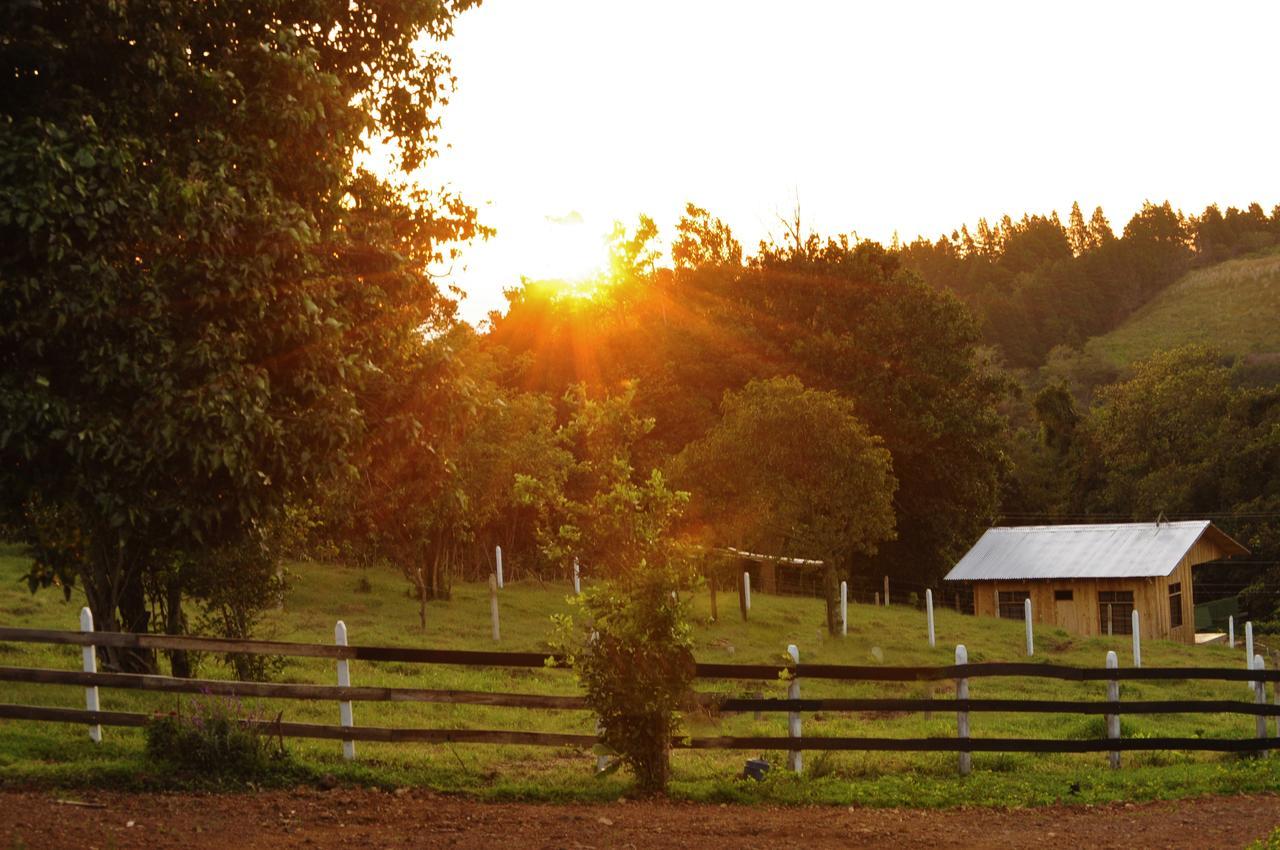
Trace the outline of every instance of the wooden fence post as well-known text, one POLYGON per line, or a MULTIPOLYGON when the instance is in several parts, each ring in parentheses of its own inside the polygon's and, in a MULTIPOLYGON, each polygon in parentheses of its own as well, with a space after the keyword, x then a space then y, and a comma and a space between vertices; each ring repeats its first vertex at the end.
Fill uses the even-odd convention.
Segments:
POLYGON ((714 573, 708 577, 708 583, 710 598, 710 618, 712 622, 718 622, 718 617, 716 587, 714 573))
MULTIPOLYGON (((97 673, 96 647, 91 644, 83 646, 83 672, 88 673, 97 673)), ((85 696, 86 710, 96 712, 100 710, 99 697, 99 691, 97 686, 90 686, 85 688, 85 696)), ((80 627, 82 632, 90 633, 94 632, 94 622, 91 609, 86 606, 81 608, 80 617, 80 627)), ((102 743, 102 726, 95 724, 88 727, 89 736, 94 743, 102 743)))
POLYGON ((495 546, 496 581, 498 589, 504 589, 504 584, 503 557, 501 546, 495 546))
POLYGON ((1132 645, 1133 663, 1135 668, 1142 667, 1141 655, 1140 616, 1136 608, 1131 613, 1132 645))
POLYGON ((890 597, 889 588, 889 578, 886 574, 884 577, 884 606, 888 607, 890 603, 889 601, 890 597))
POLYGON ((1229 648, 1234 649, 1235 645, 1234 619, 1234 615, 1229 615, 1228 622, 1228 628, 1229 648))
POLYGON ((841 629, 842 636, 847 636, 848 612, 848 590, 846 581, 841 581, 840 588, 840 607, 841 629))
POLYGON ((492 632, 492 639, 496 642, 500 642, 500 623, 499 619, 498 582, 495 575, 489 576, 490 601, 492 632))
MULTIPOLYGON (((1106 717, 1107 735, 1109 739, 1120 739, 1120 714, 1108 714, 1106 717)), ((1117 679, 1108 680, 1107 689, 1107 698, 1109 702, 1119 702, 1119 683, 1117 679)), ((1108 651, 1106 657, 1106 669, 1118 669, 1118 659, 1115 651, 1108 651)), ((1120 751, 1113 751, 1108 754, 1111 769, 1118 769, 1120 765, 1120 751)))
POLYGON ((932 589, 926 589, 926 603, 927 625, 928 643, 931 648, 935 647, 936 643, 934 619, 933 598, 932 589))
MULTIPOLYGON (((1265 680, 1260 680, 1255 683, 1255 700, 1258 705, 1266 705, 1266 684, 1265 680)), ((1267 731, 1267 724, 1265 716, 1259 714, 1256 719, 1256 732, 1258 738, 1265 738, 1267 731)), ((1254 655, 1253 670, 1261 670, 1265 669, 1265 662, 1261 655, 1254 655)), ((1262 755, 1266 755, 1267 751, 1262 751, 1262 755)))
POLYGON ((874 594, 874 606, 879 607, 881 603, 880 592, 876 591, 874 594))
MULTIPOLYGON (((1246 669, 1253 670, 1254 653, 1253 632, 1251 621, 1246 621, 1245 628, 1245 641, 1246 669)), ((1256 683, 1254 682, 1249 682, 1249 688, 1254 688, 1256 683)))
POLYGON ((1024 600, 1024 616, 1025 624, 1026 652, 1027 656, 1034 656, 1033 624, 1032 617, 1032 604, 1029 597, 1024 600))
POLYGON ((743 616, 744 620, 748 619, 751 606, 751 584, 749 572, 744 571, 743 576, 743 593, 742 600, 743 616))
POLYGON ((580 595, 580 571, 578 558, 576 556, 573 561, 573 579, 574 595, 580 595))
MULTIPOLYGON (((337 672, 338 686, 344 688, 350 688, 351 684, 349 668, 349 661, 345 659, 338 659, 337 664, 337 672)), ((349 728, 354 726, 352 703, 348 701, 339 701, 341 727, 349 728)), ((335 643, 339 646, 348 646, 348 641, 347 629, 343 621, 339 620, 335 626, 335 643)), ((342 743, 344 758, 350 760, 355 758, 355 741, 344 739, 342 743)))
MULTIPOLYGON (((802 774, 803 764, 802 754, 799 750, 789 751, 787 759, 788 768, 793 770, 797 775, 802 774)), ((789 712, 789 737, 796 738, 801 737, 801 717, 798 711, 789 712)), ((799 700, 801 695, 799 679, 793 673, 787 697, 792 700, 799 700)), ((798 647, 793 644, 788 646, 787 651, 791 658, 794 665, 799 665, 799 654, 798 647)))
MULTIPOLYGON (((969 720, 969 711, 961 709, 957 713, 957 736, 962 741, 966 741, 970 737, 969 720)), ((969 690, 968 677, 956 679, 956 701, 969 700, 969 690)), ((963 776, 969 775, 971 771, 972 759, 971 753, 962 750, 959 754, 959 773, 963 776)), ((955 651, 955 662, 957 666, 963 666, 968 664, 967 649, 963 644, 957 644, 955 651)))

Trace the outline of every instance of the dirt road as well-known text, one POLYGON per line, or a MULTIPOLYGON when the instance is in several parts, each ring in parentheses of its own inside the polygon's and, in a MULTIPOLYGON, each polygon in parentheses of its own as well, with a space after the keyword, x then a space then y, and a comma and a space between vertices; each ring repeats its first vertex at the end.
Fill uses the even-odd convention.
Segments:
POLYGON ((324 848, 636 848, 757 848, 761 850, 888 847, 971 848, 1067 847, 1094 850, 1105 848, 1238 848, 1280 826, 1280 795, 1213 797, 1180 802, 1074 807, 1060 806, 1011 811, 980 809, 930 811, 879 809, 746 807, 662 802, 621 802, 603 805, 486 804, 413 790, 395 793, 361 790, 301 791, 222 795, 41 792, 0 792, 0 844, 4 849, 59 850, 131 850, 135 848, 238 848, 270 850, 287 847, 324 848))

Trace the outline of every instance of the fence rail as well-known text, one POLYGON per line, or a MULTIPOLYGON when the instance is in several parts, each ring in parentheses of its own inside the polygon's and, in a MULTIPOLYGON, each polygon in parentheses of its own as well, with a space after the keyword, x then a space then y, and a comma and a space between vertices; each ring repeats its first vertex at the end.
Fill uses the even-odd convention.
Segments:
MULTIPOLYGON (((960 753, 962 773, 972 752, 1111 753, 1115 765, 1120 751, 1159 750, 1257 752, 1280 748, 1280 738, 1266 735, 1266 718, 1280 717, 1280 696, 1274 705, 1266 701, 1265 682, 1280 682, 1280 670, 1220 668, 1084 668, 1022 662, 961 664, 927 667, 854 666, 823 664, 697 664, 697 678, 707 680, 777 680, 784 676, 792 682, 790 698, 741 697, 705 692, 695 695, 707 713, 777 712, 796 718, 803 712, 956 712, 958 736, 914 738, 803 736, 795 722, 790 735, 773 737, 718 736, 678 738, 671 743, 677 749, 911 751, 960 753), (968 734, 969 713, 1053 713, 1107 716, 1110 737, 1099 739, 974 738, 968 734), (1123 714, 1237 714, 1257 717, 1257 735, 1250 738, 1120 738, 1116 718, 1123 714), (1115 697, 1104 700, 969 699, 968 679, 994 677, 1046 678, 1085 682, 1105 681, 1115 697), (802 679, 873 682, 957 681, 957 698, 799 698, 796 683, 802 679), (1122 680, 1211 680, 1252 682, 1255 700, 1120 700, 1115 686, 1122 680)), ((0 666, 0 682, 85 686, 87 709, 0 704, 0 719, 73 723, 100 726, 142 727, 152 719, 152 714, 97 710, 97 688, 318 701, 444 703, 534 709, 582 711, 590 709, 583 696, 408 688, 230 681, 96 671, 87 652, 85 671, 0 666)), ((331 659, 341 664, 354 660, 499 667, 563 669, 563 659, 550 654, 379 647, 85 631, 62 631, 0 627, 0 640, 21 643, 258 654, 331 659)), ((435 729, 356 726, 345 712, 343 725, 257 720, 247 722, 274 736, 336 740, 354 757, 354 742, 480 743, 588 748, 597 742, 597 735, 482 729, 435 729)))

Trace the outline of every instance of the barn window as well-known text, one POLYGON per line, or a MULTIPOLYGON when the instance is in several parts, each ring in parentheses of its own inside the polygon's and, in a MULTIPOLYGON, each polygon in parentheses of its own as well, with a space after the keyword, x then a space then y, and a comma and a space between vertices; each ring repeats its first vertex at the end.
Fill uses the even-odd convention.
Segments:
POLYGON ((1132 591, 1099 591, 1098 596, 1101 634, 1127 635, 1132 634, 1131 616, 1134 609, 1134 595, 1132 591))
POLYGON ((1073 601, 1073 590, 1069 589, 1059 589, 1054 591, 1054 597, 1055 601, 1073 601))
POLYGON ((1024 601, 1029 598, 1029 590, 1016 590, 1014 591, 998 591, 998 616, 1002 618, 1024 620, 1024 601))
POLYGON ((1180 583, 1171 583, 1169 586, 1169 599, 1170 627, 1175 628, 1180 627, 1183 623, 1183 612, 1182 605, 1181 588, 1180 583))

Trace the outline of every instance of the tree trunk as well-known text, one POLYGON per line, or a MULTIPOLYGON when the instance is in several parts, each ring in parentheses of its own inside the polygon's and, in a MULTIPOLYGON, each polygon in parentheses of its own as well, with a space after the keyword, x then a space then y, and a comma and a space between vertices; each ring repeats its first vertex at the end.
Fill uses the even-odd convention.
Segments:
POLYGON ((839 577, 836 567, 830 558, 827 558, 823 571, 823 585, 826 604, 826 613, 828 630, 829 634, 836 635, 840 633, 839 610, 839 577))
MULTIPOLYGON (((182 608, 182 588, 180 576, 176 572, 169 577, 166 586, 165 615, 166 613, 165 633, 171 635, 180 635, 186 633, 186 620, 182 608)), ((191 678, 193 674, 189 653, 185 650, 168 650, 167 654, 170 662, 172 676, 180 678, 191 678)))

